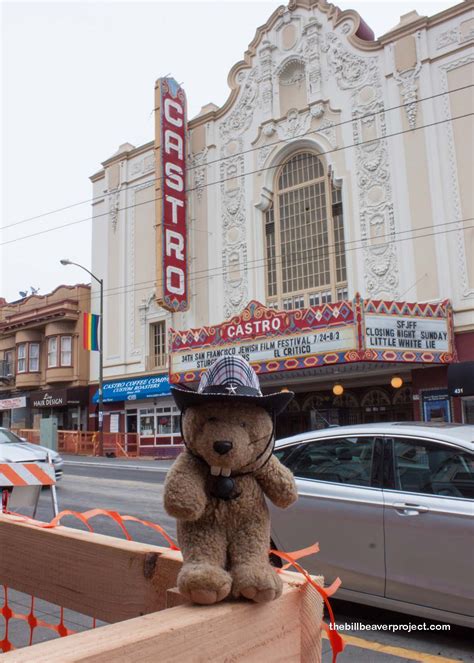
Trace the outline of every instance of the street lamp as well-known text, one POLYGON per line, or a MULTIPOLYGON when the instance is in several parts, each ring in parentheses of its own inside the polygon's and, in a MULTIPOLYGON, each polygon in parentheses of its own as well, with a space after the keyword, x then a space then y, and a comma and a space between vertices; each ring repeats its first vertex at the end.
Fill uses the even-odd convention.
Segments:
POLYGON ((99 344, 99 426, 99 438, 98 453, 101 457, 104 453, 103 436, 103 279, 100 279, 89 270, 83 266, 68 259, 61 259, 60 262, 63 266, 72 265, 79 267, 85 271, 94 279, 99 283, 100 289, 100 321, 99 344))

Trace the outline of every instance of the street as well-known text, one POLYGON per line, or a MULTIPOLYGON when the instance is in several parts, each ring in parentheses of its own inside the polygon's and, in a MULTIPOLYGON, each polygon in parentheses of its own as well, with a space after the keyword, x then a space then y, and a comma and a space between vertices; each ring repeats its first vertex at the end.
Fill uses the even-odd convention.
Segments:
MULTIPOLYGON (((165 461, 144 461, 67 457, 64 476, 59 484, 58 497, 60 511, 68 509, 81 512, 94 508, 114 510, 124 515, 130 515, 159 524, 174 538, 175 528, 174 520, 168 517, 162 506, 163 483, 169 463, 165 461)), ((472 634, 468 629, 452 626, 449 632, 418 631, 410 632, 369 631, 362 628, 342 632, 347 647, 338 660, 342 663, 364 659, 367 663, 400 663, 404 661, 474 661, 472 650, 472 634)), ((404 614, 378 610, 332 599, 337 624, 384 625, 422 624, 424 620, 404 614)), ((157 545, 167 545, 157 532, 138 524, 131 523, 126 525, 135 540, 157 545)), ((93 520, 94 531, 109 535, 124 536, 117 525, 105 517, 99 516, 93 520)), ((41 498, 38 517, 43 520, 50 520, 52 515, 49 494, 45 491, 41 498)), ((330 647, 326 638, 323 642, 323 663, 329 663, 331 659, 330 647)), ((66 518, 63 524, 84 529, 83 525, 74 518, 66 518)))

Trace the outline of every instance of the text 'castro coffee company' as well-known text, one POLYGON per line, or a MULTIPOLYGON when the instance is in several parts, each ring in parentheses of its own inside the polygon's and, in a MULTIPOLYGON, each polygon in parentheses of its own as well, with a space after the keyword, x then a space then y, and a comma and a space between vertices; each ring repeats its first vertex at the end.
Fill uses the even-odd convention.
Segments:
POLYGON ((187 282, 186 194, 185 182, 186 164, 186 102, 185 93, 173 78, 162 78, 157 81, 155 90, 156 112, 156 126, 155 143, 157 178, 156 194, 157 232, 157 298, 160 305, 170 311, 182 311, 188 309, 187 282))

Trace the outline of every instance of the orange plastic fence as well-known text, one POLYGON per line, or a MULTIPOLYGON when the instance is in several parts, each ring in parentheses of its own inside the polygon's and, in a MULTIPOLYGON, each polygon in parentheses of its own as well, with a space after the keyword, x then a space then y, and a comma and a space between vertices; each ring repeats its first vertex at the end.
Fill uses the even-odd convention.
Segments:
MULTIPOLYGON (((10 606, 8 595, 9 590, 7 586, 2 585, 3 593, 3 605, 0 604, 0 615, 4 620, 4 636, 0 643, 0 651, 5 653, 16 649, 10 639, 10 623, 13 619, 25 621, 28 625, 29 629, 29 640, 28 645, 33 645, 34 634, 35 628, 46 628, 52 630, 61 637, 73 634, 77 632, 67 627, 64 622, 64 609, 60 606, 60 618, 57 624, 47 622, 37 617, 35 613, 35 597, 31 596, 30 611, 26 613, 15 612, 10 606)), ((91 619, 91 627, 95 629, 96 623, 96 619, 91 619)))
MULTIPOLYGON (((127 522, 133 522, 141 524, 159 533, 167 542, 171 549, 180 550, 175 542, 160 525, 128 515, 122 515, 117 512, 103 509, 93 509, 82 513, 69 510, 64 510, 48 523, 41 522, 20 514, 9 513, 13 521, 26 522, 32 525, 43 528, 53 528, 60 525, 62 519, 69 516, 79 519, 87 528, 91 532, 95 531, 89 521, 98 516, 105 516, 116 522, 127 540, 133 540, 125 524, 127 522)), ((329 599, 337 590, 341 583, 338 577, 331 586, 323 588, 319 586, 297 560, 320 551, 317 543, 306 548, 290 553, 274 550, 269 551, 286 562, 280 571, 291 567, 304 576, 307 582, 320 594, 327 608, 332 629, 323 622, 323 627, 326 632, 331 645, 333 656, 333 663, 336 663, 337 655, 344 650, 344 641, 340 635, 334 627, 334 616, 329 599)), ((35 597, 31 596, 31 606, 29 614, 14 613, 10 607, 8 600, 8 587, 3 585, 4 594, 3 605, 0 604, 0 615, 5 619, 5 630, 4 637, 0 642, 0 651, 7 652, 15 648, 9 638, 9 622, 13 619, 25 620, 28 624, 30 629, 29 645, 33 642, 34 630, 39 627, 48 628, 58 633, 61 638, 77 632, 66 627, 64 623, 64 608, 60 608, 60 623, 54 624, 39 619, 34 613, 35 597)), ((92 628, 96 627, 96 620, 92 619, 92 628)))
MULTIPOLYGON (((62 430, 58 432, 58 451, 78 455, 94 455, 97 453, 98 441, 98 432, 90 431, 62 430)), ((118 433, 104 432, 103 437, 104 453, 113 453, 118 457, 126 457, 139 455, 138 433, 118 433), (129 446, 133 451, 128 450, 129 446)), ((40 429, 17 429, 16 433, 31 443, 40 444, 40 429)))

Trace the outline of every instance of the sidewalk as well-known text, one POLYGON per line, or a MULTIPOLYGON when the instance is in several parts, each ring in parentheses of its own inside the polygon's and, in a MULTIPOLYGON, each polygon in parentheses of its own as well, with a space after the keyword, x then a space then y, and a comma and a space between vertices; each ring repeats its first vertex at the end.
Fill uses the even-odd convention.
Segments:
POLYGON ((86 463, 89 464, 127 467, 133 467, 135 468, 141 465, 158 469, 167 470, 172 466, 174 459, 160 460, 156 460, 151 457, 120 457, 116 458, 78 455, 72 454, 60 453, 66 464, 82 464, 86 463))

